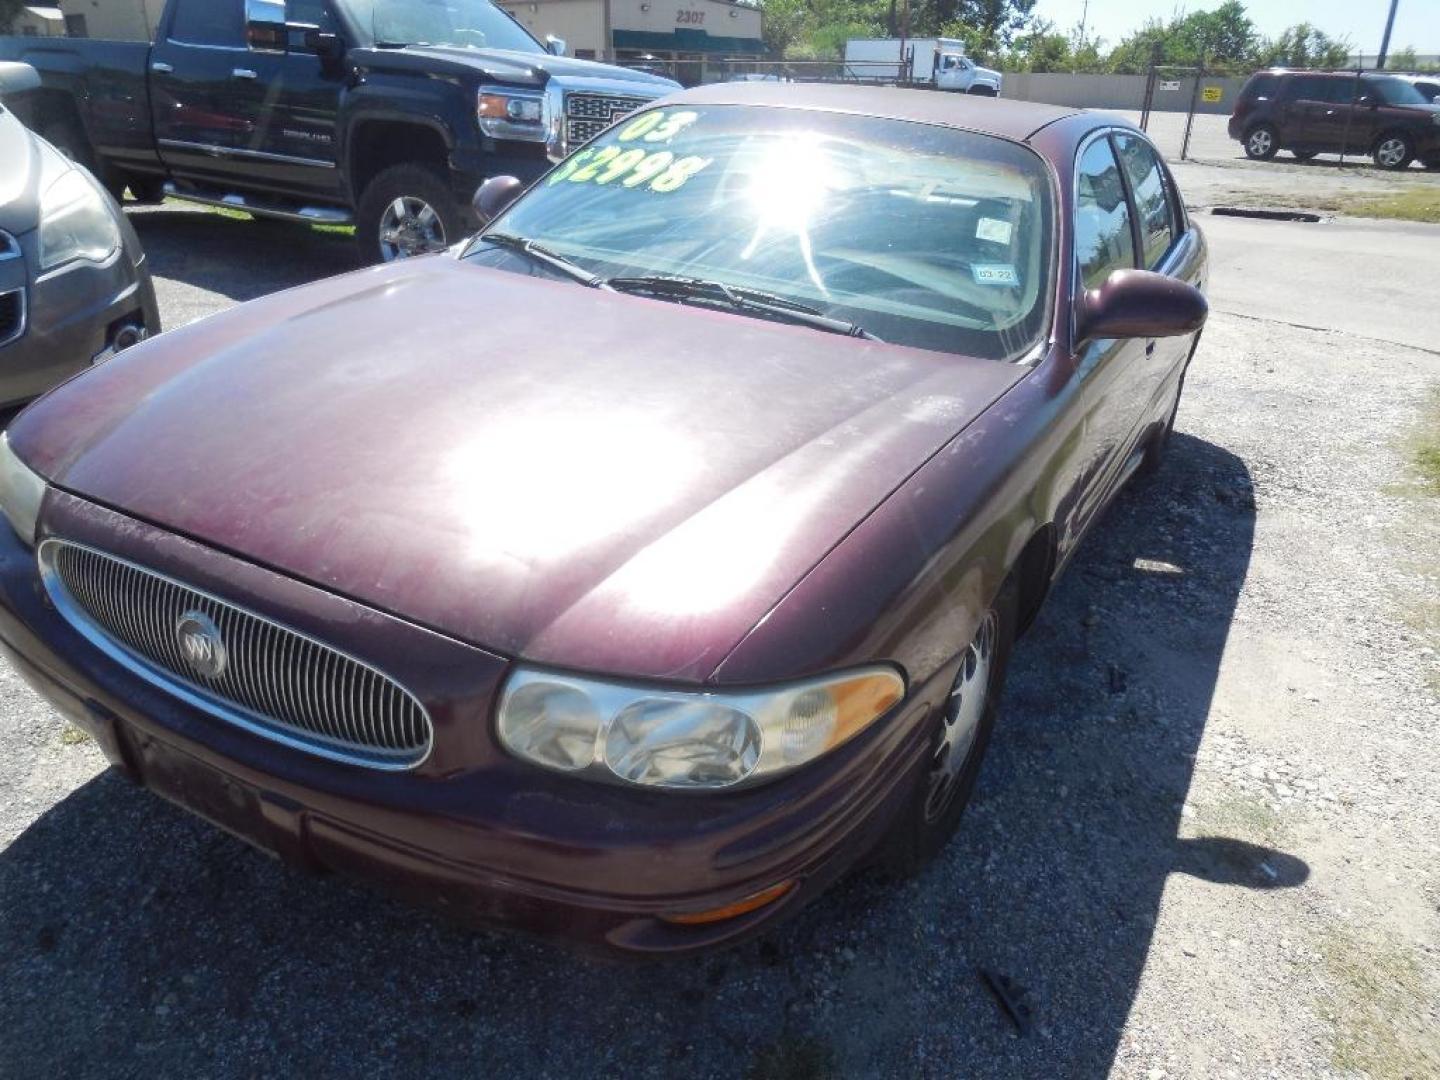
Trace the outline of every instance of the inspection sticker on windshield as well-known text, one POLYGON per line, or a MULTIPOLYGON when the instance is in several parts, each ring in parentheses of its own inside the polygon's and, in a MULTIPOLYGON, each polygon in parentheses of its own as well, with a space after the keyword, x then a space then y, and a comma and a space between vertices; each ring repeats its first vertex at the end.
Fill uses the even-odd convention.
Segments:
POLYGON ((1018 276, 1014 267, 1009 264, 1000 264, 972 264, 972 271, 975 282, 982 285, 1003 285, 1007 286, 1018 285, 1018 276))
POLYGON ((986 217, 981 217, 978 223, 975 236, 980 240, 1005 245, 1009 245, 1012 235, 1012 223, 1003 220, 986 217))

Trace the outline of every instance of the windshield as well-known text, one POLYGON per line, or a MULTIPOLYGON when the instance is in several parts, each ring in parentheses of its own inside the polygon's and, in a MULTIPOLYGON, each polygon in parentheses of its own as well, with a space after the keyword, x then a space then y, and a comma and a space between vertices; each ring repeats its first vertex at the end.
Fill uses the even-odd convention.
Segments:
POLYGON ((426 45, 468 48, 493 48, 535 53, 544 51, 536 41, 508 15, 488 0, 343 0, 356 27, 370 27, 373 43, 380 46, 426 45))
MULTIPOLYGON (((612 129, 566 160, 491 226, 492 232, 530 239, 600 277, 685 276, 782 297, 893 343, 1012 360, 1029 349, 1042 328, 1050 264, 1051 206, 1048 175, 1037 155, 1016 144, 988 136, 914 123, 803 110, 723 106, 648 110, 612 129)), ((530 273, 553 273, 513 250, 483 243, 483 236, 467 254, 474 261, 530 273)))
POLYGON ((1393 77, 1369 80, 1384 102, 1391 105, 1419 105, 1428 104, 1427 100, 1412 83, 1393 77))

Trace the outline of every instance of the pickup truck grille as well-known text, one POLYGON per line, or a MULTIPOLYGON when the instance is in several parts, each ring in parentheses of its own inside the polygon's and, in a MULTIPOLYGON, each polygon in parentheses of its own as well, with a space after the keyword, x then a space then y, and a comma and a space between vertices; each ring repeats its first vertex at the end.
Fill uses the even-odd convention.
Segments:
POLYGON ((0 347, 21 336, 24 330, 25 314, 25 295, 22 289, 0 293, 0 347))
POLYGON ((46 586, 60 613, 92 642, 140 676, 225 721, 290 747, 357 765, 394 770, 411 768, 427 757, 432 739, 431 721, 422 705, 397 683, 359 660, 270 620, 130 562, 86 546, 52 538, 41 545, 39 559, 46 586))
POLYGON ((602 93, 577 91, 568 93, 565 98, 566 144, 568 149, 572 150, 601 132, 611 124, 650 102, 650 98, 620 96, 602 93))

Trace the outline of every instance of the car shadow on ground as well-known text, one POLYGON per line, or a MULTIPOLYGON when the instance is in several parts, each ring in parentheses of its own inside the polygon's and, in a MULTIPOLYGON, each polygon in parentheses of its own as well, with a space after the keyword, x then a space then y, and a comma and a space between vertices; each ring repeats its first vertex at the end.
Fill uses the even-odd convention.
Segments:
POLYGON ((169 202, 158 206, 126 205, 127 215, 141 239, 153 276, 174 280, 240 302, 361 267, 353 234, 348 231, 328 231, 297 223, 218 212, 189 204, 169 202))
POLYGON ((666 964, 614 965, 581 958, 547 944, 464 928, 340 881, 293 872, 107 772, 40 815, 0 856, 0 1074, 353 1075, 752 1076, 1105 1076, 1112 1066, 1148 958, 1163 890, 1172 874, 1198 875, 1220 888, 1267 890, 1301 883, 1309 870, 1300 860, 1199 826, 1181 831, 1182 811, 1253 542, 1255 509, 1250 477, 1241 460, 1215 445, 1178 434, 1160 476, 1121 498, 1087 543, 1013 661, 1008 702, 973 804, 949 850, 917 880, 898 883, 859 873, 772 935, 726 954, 666 964))

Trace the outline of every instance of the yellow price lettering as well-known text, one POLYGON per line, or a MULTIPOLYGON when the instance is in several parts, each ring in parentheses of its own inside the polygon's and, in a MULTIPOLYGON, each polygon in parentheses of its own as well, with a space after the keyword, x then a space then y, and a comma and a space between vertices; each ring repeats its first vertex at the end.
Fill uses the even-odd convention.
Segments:
POLYGON ((621 142, 631 141, 644 135, 649 132, 664 121, 665 117, 663 110, 655 110, 644 114, 626 124, 616 135, 617 140, 621 142))
POLYGON ((664 193, 673 192, 682 186, 692 177, 710 164, 711 160, 695 156, 689 156, 677 160, 651 182, 650 189, 655 192, 664 193))
POLYGON ((595 155, 584 165, 571 175, 570 180, 575 183, 585 183, 595 178, 600 169, 620 154, 620 148, 613 146, 608 146, 599 149, 595 155))
POLYGON ((597 176, 595 182, 600 185, 608 184, 623 175, 645 158, 648 153, 642 148, 636 147, 625 151, 612 159, 604 172, 597 176))
POLYGON ((668 168, 674 160, 674 155, 669 151, 658 151, 647 156, 632 169, 630 173, 622 182, 623 186, 627 188, 633 188, 650 180, 668 168))
POLYGON ((564 180, 573 174, 580 166, 588 161, 596 152, 596 148, 588 148, 572 156, 560 165, 547 180, 547 186, 554 185, 564 180))
POLYGON ((669 114, 661 124, 644 134, 644 142, 667 142, 690 124, 699 119, 699 114, 692 111, 682 111, 669 114))

